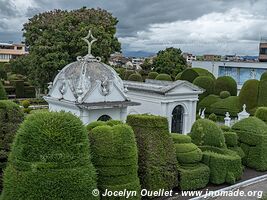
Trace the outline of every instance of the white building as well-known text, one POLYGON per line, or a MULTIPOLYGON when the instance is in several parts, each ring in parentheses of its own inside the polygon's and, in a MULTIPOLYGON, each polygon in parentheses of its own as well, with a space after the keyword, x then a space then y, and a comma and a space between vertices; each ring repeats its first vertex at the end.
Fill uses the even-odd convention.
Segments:
POLYGON ((122 81, 113 68, 101 62, 99 57, 96 58, 91 55, 91 45, 96 40, 89 31, 89 35, 83 39, 88 43, 89 48, 88 53, 85 57, 78 57, 76 62, 71 63, 61 70, 49 87, 49 92, 45 99, 49 105, 49 110, 54 111, 64 111, 73 113, 81 119, 84 124, 99 120, 105 121, 109 119, 113 119, 125 121, 127 114, 127 106, 140 105, 137 103, 132 103, 124 93, 124 86, 122 81), (89 38, 93 38, 91 42, 88 41, 89 38))
POLYGON ((144 114, 144 113, 163 116, 163 117, 167 117, 169 124, 169 128, 170 132, 174 132, 181 133, 185 134, 190 132, 192 126, 196 119, 196 108, 198 99, 198 95, 204 91, 202 89, 186 81, 176 81, 174 82, 166 81, 146 80, 146 83, 128 81, 124 81, 124 84, 127 89, 127 95, 130 99, 132 101, 140 103, 141 105, 128 108, 128 114, 144 114))

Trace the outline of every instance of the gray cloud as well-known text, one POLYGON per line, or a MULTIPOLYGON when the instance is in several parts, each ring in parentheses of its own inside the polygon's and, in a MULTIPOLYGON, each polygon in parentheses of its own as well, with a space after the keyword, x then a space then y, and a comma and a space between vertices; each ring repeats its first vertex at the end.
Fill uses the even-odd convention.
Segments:
POLYGON ((8 0, 0 0, 0 17, 10 17, 16 15, 16 9, 14 5, 13 3, 12 5, 12 2, 8 0))

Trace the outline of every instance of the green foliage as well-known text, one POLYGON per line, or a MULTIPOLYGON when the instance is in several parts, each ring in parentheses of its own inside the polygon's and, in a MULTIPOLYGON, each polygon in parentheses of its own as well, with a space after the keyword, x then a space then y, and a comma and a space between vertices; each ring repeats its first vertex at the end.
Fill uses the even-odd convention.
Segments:
POLYGON ((223 131, 224 132, 230 132, 231 130, 231 128, 230 127, 225 125, 221 125, 220 127, 223 131))
POLYGON ((126 70, 124 74, 124 78, 122 79, 127 80, 128 80, 130 76, 130 75, 135 74, 135 71, 133 70, 126 70))
POLYGON ((267 79, 263 79, 265 80, 261 80, 259 83, 259 89, 258 93, 259 91, 258 98, 258 106, 267 106, 267 89, 266 91, 267 85, 267 79))
POLYGON ((240 145, 245 154, 245 156, 243 159, 243 163, 247 166, 255 169, 260 171, 264 171, 267 170, 267 126, 264 122, 259 119, 255 117, 250 117, 240 121, 233 125, 232 129, 238 134, 240 145))
POLYGON ((182 165, 178 166, 178 171, 180 179, 179 180, 179 188, 182 190, 194 190, 198 189, 203 188, 208 184, 209 180, 209 176, 210 172, 209 167, 201 163, 198 163, 198 164, 191 166, 182 165))
POLYGON ((177 74, 175 78, 175 82, 176 81, 181 79, 181 76, 183 72, 181 72, 177 74))
MULTIPOLYGON (((89 136, 91 145, 92 155, 92 161, 97 170, 98 176, 98 187, 103 194, 106 189, 114 191, 114 190, 121 191, 125 189, 126 185, 128 190, 133 191, 140 193, 140 185, 138 177, 138 158, 136 142, 134 133, 131 127, 127 126, 129 125, 121 124, 115 125, 115 121, 109 123, 114 126, 103 125, 97 126, 90 131, 89 132, 89 136), (111 164, 108 159, 112 159, 113 161, 111 164), (121 162, 125 162, 121 165, 120 164, 121 162), (106 164, 102 161, 105 160, 106 164)), ((139 194, 138 196, 131 199, 140 199, 139 194)), ((108 199, 118 199, 115 197, 108 197, 108 199)))
POLYGON ((256 117, 260 119, 266 123, 267 123, 267 107, 260 107, 256 110, 255 117, 256 117))
POLYGON ((210 120, 206 119, 199 119, 194 123, 192 127, 190 137, 191 135, 192 141, 193 143, 199 146, 203 146, 205 145, 217 147, 223 148, 221 147, 226 147, 225 141, 222 130, 219 128, 217 124, 210 120))
POLYGON ((23 100, 22 103, 21 103, 24 108, 28 108, 30 105, 30 101, 28 100, 23 100))
POLYGON ((174 146, 176 150, 176 156, 178 163, 187 164, 194 164, 200 162, 202 158, 202 152, 195 144, 191 143, 185 143, 183 144, 174 144, 174 146))
POLYGON ((140 74, 136 73, 132 74, 131 74, 128 79, 130 81, 132 81, 143 82, 142 76, 140 74))
POLYGON ((156 72, 150 72, 148 75, 148 79, 155 79, 159 74, 156 72))
POLYGON ((25 97, 24 92, 24 81, 22 80, 16 80, 15 82, 14 80, 15 86, 15 90, 16 98, 21 98, 25 97))
POLYGON ((113 126, 123 124, 123 122, 119 120, 109 120, 105 123, 109 126, 113 126))
POLYGON ((106 125, 106 122, 102 121, 94 121, 96 122, 92 122, 86 126, 87 130, 90 131, 94 128, 98 126, 101 126, 106 125))
POLYGON ((125 74, 126 70, 124 68, 120 67, 121 68, 114 68, 117 73, 120 77, 122 79, 124 79, 125 74))
POLYGON ((225 116, 225 113, 228 112, 229 112, 231 116, 237 116, 237 115, 241 110, 241 106, 239 102, 239 97, 235 96, 231 96, 225 99, 222 99, 217 102, 210 105, 209 110, 211 112, 215 113, 216 115, 225 116))
POLYGON ((208 119, 215 122, 217 121, 217 115, 213 113, 209 115, 208 119))
POLYGON ((25 76, 29 74, 29 70, 32 68, 30 68, 31 64, 31 58, 34 57, 30 55, 26 55, 24 56, 20 56, 15 59, 12 59, 10 62, 10 67, 13 74, 18 74, 25 75, 25 76))
POLYGON ((142 69, 147 72, 151 70, 153 66, 153 64, 151 60, 147 58, 146 58, 141 66, 142 69))
POLYGON ((84 7, 80 9, 70 11, 54 10, 38 14, 29 19, 29 22, 25 24, 23 28, 26 45, 30 46, 30 54, 25 58, 29 64, 27 68, 27 74, 35 86, 46 88, 46 84, 51 81, 56 73, 69 63, 76 60, 76 57, 86 55, 88 50, 87 45, 80 39, 88 34, 88 30, 91 29, 94 35, 98 40, 97 45, 92 45, 92 51, 94 56, 100 56, 104 62, 107 62, 111 54, 121 49, 120 44, 116 36, 116 27, 118 20, 110 13, 101 9, 88 9, 84 7))
POLYGON ((5 90, 1 81, 0 82, 0 100, 6 100, 7 99, 7 95, 5 90))
POLYGON ((182 52, 181 50, 176 48, 170 47, 171 48, 167 48, 158 52, 157 55, 153 60, 153 66, 155 71, 159 73, 161 73, 170 74, 172 78, 175 78, 176 74, 177 74, 182 71, 186 68, 186 61, 182 54, 182 52))
POLYGON ((199 95, 200 102, 204 97, 205 97, 209 95, 214 93, 214 79, 210 78, 212 77, 206 76, 200 76, 194 79, 196 80, 193 81, 193 85, 194 84, 206 90, 205 91, 205 92, 199 95))
POLYGON ((193 82, 197 77, 202 76, 207 76, 213 79, 213 80, 215 79, 214 75, 207 70, 206 69, 198 68, 189 68, 185 70, 184 70, 181 75, 181 80, 186 80, 192 83, 193 83, 193 82))
POLYGON ((204 147, 200 147, 203 152, 203 157, 202 162, 210 167, 210 182, 214 184, 221 184, 227 182, 225 183, 233 184, 239 179, 240 179, 243 172, 243 169, 241 159, 235 152, 227 149, 220 148, 207 146, 202 146, 204 147))
POLYGON ((199 76, 208 76, 215 80, 215 78, 213 74, 207 70, 202 68, 193 68, 193 70, 197 72, 199 76))
POLYGON ((5 67, 0 66, 0 79, 7 80, 7 73, 4 68, 5 67))
MULTIPOLYGON (((16 132, 20 124, 23 120, 23 116, 24 116, 21 110, 18 105, 10 101, 5 100, 1 100, 0 103, 0 159, 1 163, 0 168, 0 175, 2 178, 2 172, 6 165, 8 153, 9 153, 11 145, 12 142, 16 132)), ((0 188, 2 188, 2 179, 1 177, 0 184, 0 188)))
POLYGON ((191 143, 191 138, 190 136, 176 133, 171 133, 171 137, 172 137, 174 143, 191 143))
POLYGON ((220 97, 221 99, 225 99, 231 96, 230 92, 226 91, 221 91, 220 93, 220 97))
POLYGON ((224 132, 225 142, 228 148, 229 147, 234 147, 238 145, 238 137, 236 133, 234 132, 224 132))
POLYGON ((160 74, 154 79, 157 80, 168 81, 172 81, 172 79, 170 75, 166 74, 160 74))
POLYGON ((142 188, 146 188, 146 189, 151 191, 155 191, 159 189, 171 189, 177 185, 177 173, 175 151, 171 137, 168 131, 168 123, 167 119, 163 117, 143 114, 144 115, 128 115, 127 119, 127 123, 133 128, 137 141, 139 156, 138 160, 139 166, 139 177, 141 182, 142 188))
POLYGON ((267 71, 265 72, 261 75, 261 76, 260 80, 263 81, 263 80, 267 80, 267 71))
POLYGON ((218 77, 216 81, 215 82, 215 94, 218 95, 223 91, 228 91, 231 95, 232 96, 236 96, 237 94, 237 84, 236 82, 232 77, 228 76, 221 76, 223 77, 218 77))
POLYGON ((219 96, 215 95, 210 95, 206 97, 200 102, 199 101, 198 108, 198 109, 202 109, 206 108, 206 111, 204 112, 209 113, 213 113, 213 110, 211 109, 211 105, 215 103, 220 101, 221 100, 219 96))
POLYGON ((3 200, 13 200, 17 199, 24 200, 34 200, 38 199, 55 200, 64 199, 68 200, 99 199, 91 194, 96 187, 96 177, 95 170, 90 160, 89 147, 87 132, 81 121, 76 117, 69 113, 36 112, 35 114, 30 114, 20 127, 16 135, 9 158, 9 162, 4 174, 4 186, 1 198, 3 200))
POLYGON ((254 108, 257 107, 258 103, 259 84, 260 82, 257 80, 256 80, 252 79, 254 80, 249 80, 244 83, 240 92, 239 97, 240 105, 242 105, 246 104, 246 105, 248 109, 249 110, 254 108))
POLYGON ((8 73, 12 71, 11 66, 11 64, 9 63, 5 63, 3 66, 4 69, 6 73, 8 73))

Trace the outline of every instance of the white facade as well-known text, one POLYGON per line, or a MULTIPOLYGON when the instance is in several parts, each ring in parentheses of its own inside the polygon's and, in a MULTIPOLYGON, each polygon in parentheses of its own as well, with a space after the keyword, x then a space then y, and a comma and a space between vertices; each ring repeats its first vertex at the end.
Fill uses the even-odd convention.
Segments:
POLYGON ((186 81, 176 81, 174 82, 164 81, 146 80, 146 83, 135 82, 129 81, 124 81, 124 84, 127 89, 127 95, 131 101, 137 102, 141 104, 141 105, 128 108, 127 113, 130 114, 148 114, 159 115, 167 118, 169 123, 169 128, 170 132, 174 132, 175 126, 177 125, 178 130, 181 130, 181 133, 186 134, 190 132, 192 126, 196 119, 196 108, 198 99, 198 95, 204 91, 202 89, 186 81), (175 121, 174 115, 175 108, 179 108, 177 107, 182 108, 178 121, 175 121))

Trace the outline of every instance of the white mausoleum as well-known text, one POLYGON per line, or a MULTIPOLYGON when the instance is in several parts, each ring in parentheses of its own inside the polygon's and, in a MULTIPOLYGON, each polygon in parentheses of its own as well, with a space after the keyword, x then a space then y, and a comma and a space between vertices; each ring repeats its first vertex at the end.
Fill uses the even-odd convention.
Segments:
POLYGON ((141 105, 128 108, 128 114, 141 114, 145 113, 167 117, 169 124, 169 128, 170 132, 182 133, 185 134, 190 132, 192 126, 196 119, 196 110, 198 98, 199 94, 203 93, 203 89, 200 88, 189 82, 180 80, 173 82, 168 81, 146 80, 145 83, 129 81, 124 81, 124 84, 127 89, 127 95, 130 99, 132 101, 140 103, 141 105))
POLYGON ((124 92, 124 86, 122 81, 113 68, 101 62, 99 57, 96 58, 91 55, 91 44, 97 40, 92 35, 90 31, 87 37, 83 38, 88 44, 88 54, 84 57, 78 57, 76 62, 71 63, 62 69, 58 74, 54 80, 49 86, 49 92, 45 99, 48 102, 50 111, 64 111, 73 113, 81 119, 84 124, 99 120, 105 121, 111 119, 125 121, 127 114, 127 106, 137 105, 139 104, 131 102, 124 92), (91 43, 87 40, 91 38, 91 43))

